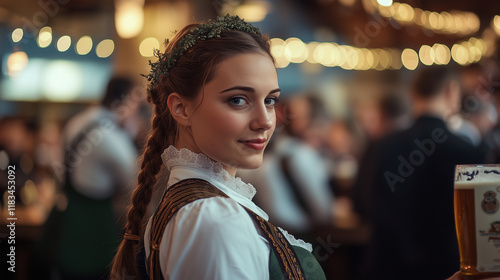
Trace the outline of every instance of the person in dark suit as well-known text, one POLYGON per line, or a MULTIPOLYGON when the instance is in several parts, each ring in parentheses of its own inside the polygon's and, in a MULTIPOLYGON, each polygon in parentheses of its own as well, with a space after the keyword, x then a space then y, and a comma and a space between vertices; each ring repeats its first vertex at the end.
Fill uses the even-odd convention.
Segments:
POLYGON ((368 197, 359 194, 368 193, 371 201, 355 200, 355 204, 369 203, 370 214, 368 218, 373 228, 372 238, 367 247, 360 279, 420 279, 444 279, 454 274, 459 268, 459 256, 454 219, 453 196, 454 170, 456 164, 484 163, 486 151, 477 149, 454 134, 447 128, 446 119, 454 114, 460 107, 460 85, 457 73, 449 66, 431 66, 423 69, 416 77, 412 85, 412 105, 416 120, 410 128, 390 135, 378 141, 368 150, 364 158, 368 159, 360 169, 359 179, 353 190, 358 194, 353 197, 368 197))

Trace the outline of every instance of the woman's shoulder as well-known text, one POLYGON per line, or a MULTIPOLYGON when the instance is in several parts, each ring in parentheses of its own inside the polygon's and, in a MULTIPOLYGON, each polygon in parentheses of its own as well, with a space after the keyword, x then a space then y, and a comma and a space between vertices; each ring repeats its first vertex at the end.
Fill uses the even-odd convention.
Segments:
POLYGON ((238 229, 242 228, 253 227, 253 223, 245 208, 231 198, 221 197, 211 197, 209 198, 199 199, 182 207, 172 218, 173 219, 169 222, 177 224, 181 227, 188 228, 195 226, 199 230, 208 232, 212 231, 219 232, 223 232, 230 229, 238 229))

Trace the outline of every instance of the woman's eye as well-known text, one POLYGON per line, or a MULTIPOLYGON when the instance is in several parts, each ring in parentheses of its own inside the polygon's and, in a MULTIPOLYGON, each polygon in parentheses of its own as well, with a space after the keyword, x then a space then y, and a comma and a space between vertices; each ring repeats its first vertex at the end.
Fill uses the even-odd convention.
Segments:
POLYGON ((265 100, 265 104, 268 106, 275 106, 278 101, 279 103, 279 98, 275 97, 269 97, 271 98, 266 98, 265 100))
POLYGON ((233 97, 229 99, 229 103, 232 105, 240 106, 245 104, 246 101, 245 100, 243 97, 233 97))

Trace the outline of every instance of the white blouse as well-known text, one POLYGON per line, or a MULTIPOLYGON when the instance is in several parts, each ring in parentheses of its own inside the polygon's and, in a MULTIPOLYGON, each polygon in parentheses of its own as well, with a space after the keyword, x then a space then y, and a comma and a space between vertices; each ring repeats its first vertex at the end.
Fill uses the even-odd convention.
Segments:
MULTIPOLYGON (((251 201, 256 192, 252 185, 242 182, 240 178, 234 177, 224 170, 220 163, 214 162, 202 154, 196 154, 186 149, 177 150, 174 146, 169 146, 162 155, 163 163, 170 174, 167 188, 184 179, 195 178, 206 180, 230 197, 229 198, 217 197, 197 200, 181 208, 171 219, 166 226, 160 246, 160 268, 165 279, 269 279, 269 259, 270 247, 266 239, 262 236, 259 226, 255 224, 250 216, 241 205, 243 205, 268 221, 268 215, 251 201)), ((285 231, 280 229, 291 244, 305 248, 312 252, 312 246, 301 240, 297 240, 285 231)), ((150 254, 149 245, 151 218, 145 230, 145 245, 146 257, 150 254)))

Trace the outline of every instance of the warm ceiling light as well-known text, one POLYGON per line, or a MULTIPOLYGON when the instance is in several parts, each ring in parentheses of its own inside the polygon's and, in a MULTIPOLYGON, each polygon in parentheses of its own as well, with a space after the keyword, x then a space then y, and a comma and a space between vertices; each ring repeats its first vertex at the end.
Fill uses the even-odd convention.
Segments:
POLYGON ((474 63, 479 62, 482 56, 481 50, 478 48, 469 43, 469 63, 474 63))
POLYGON ((264 20, 270 10, 270 4, 265 1, 245 1, 244 3, 236 7, 232 13, 232 14, 237 15, 243 19, 248 22, 260 22, 264 20))
POLYGON ((494 19, 493 20, 493 24, 495 31, 499 36, 500 34, 500 17, 499 15, 495 15, 494 19))
POLYGON ((313 54, 314 60, 321 64, 325 66, 333 66, 334 62, 332 58, 331 53, 334 52, 334 48, 332 44, 328 43, 320 43, 315 49, 313 54))
POLYGON ((472 37, 469 39, 469 43, 476 47, 481 51, 481 55, 483 55, 485 54, 487 50, 487 46, 483 39, 478 39, 474 37, 472 37))
POLYGON ((28 63, 28 57, 26 53, 21 51, 20 51, 12 53, 8 58, 7 61, 7 73, 9 77, 14 78, 19 75, 19 73, 23 71, 26 67, 28 63))
POLYGON ((344 45, 339 45, 339 46, 334 48, 334 50, 331 54, 332 60, 336 62, 336 64, 342 68, 347 64, 347 53, 344 45))
POLYGON ((60 52, 64 52, 68 50, 71 45, 71 37, 67 35, 60 37, 58 41, 57 42, 57 48, 60 52))
POLYGON ((80 55, 84 55, 88 54, 91 50, 93 45, 92 40, 90 36, 82 36, 78 41, 76 47, 77 53, 80 55))
POLYGON ((355 51, 357 55, 357 62, 355 66, 354 65, 354 70, 366 70, 364 69, 365 61, 365 55, 364 51, 360 48, 355 48, 355 51))
POLYGON ((434 49, 428 45, 422 45, 420 48, 419 53, 419 57, 421 62, 425 65, 432 65, 435 61, 435 56, 434 49))
POLYGON ((414 17, 414 13, 413 9, 410 5, 406 4, 400 4, 395 11, 394 17, 396 20, 404 22, 408 22, 412 21, 414 17))
POLYGON ((380 4, 379 5, 387 7, 391 6, 393 3, 393 1, 391 0, 378 0, 376 1, 380 4))
POLYGON ((408 49, 404 49, 401 55, 401 58, 403 66, 408 69, 411 70, 413 70, 417 68, 419 61, 418 54, 412 49, 406 48, 408 49))
POLYGON ((286 40, 285 55, 292 63, 301 63, 305 61, 308 55, 308 50, 306 46, 300 39, 296 38, 290 38, 286 40))
POLYGON ((153 37, 149 37, 149 38, 144 39, 141 43, 139 47, 139 51, 142 56, 145 57, 151 57, 154 55, 154 51, 155 49, 159 49, 160 45, 159 40, 153 37))
POLYGON ((467 13, 465 19, 466 17, 466 25, 471 34, 478 31, 480 27, 480 21, 477 15, 473 13, 467 13))
POLYGON ((23 29, 19 28, 15 29, 12 33, 12 40, 15 44, 16 43, 22 40, 24 34, 23 29))
POLYGON ((37 42, 39 47, 44 48, 48 47, 52 41, 52 29, 49 27, 43 27, 39 32, 39 34, 37 42))
POLYGON ((401 51, 397 49, 390 49, 389 54, 390 52, 391 58, 391 63, 390 68, 393 69, 399 70, 402 66, 401 55, 401 51))
POLYGON ((454 44, 451 50, 451 55, 453 60, 458 63, 458 64, 463 65, 467 64, 469 57, 469 53, 465 47, 460 44, 454 44))
POLYGON ((352 70, 358 63, 359 59, 358 54, 355 48, 351 46, 346 45, 342 45, 344 46, 339 47, 341 53, 342 61, 343 62, 339 62, 340 67, 347 70, 352 70))
POLYGON ((441 15, 443 17, 444 21, 444 25, 443 30, 449 33, 456 33, 456 26, 453 17, 450 13, 446 12, 442 12, 441 15))
POLYGON ((285 51, 287 43, 283 40, 280 38, 274 38, 270 39, 271 48, 271 53, 275 59, 275 64, 277 68, 284 68, 288 66, 290 62, 290 61, 285 55, 285 51))
POLYGON ((439 64, 444 65, 448 64, 451 58, 450 50, 446 45, 440 44, 434 44, 432 48, 434 51, 435 56, 435 60, 436 64, 439 64))
POLYGON ((115 22, 116 30, 118 34, 121 38, 132 38, 138 35, 142 31, 144 22, 144 0, 115 0, 115 22))
POLYGON ((391 60, 392 58, 388 52, 389 51, 387 51, 383 49, 378 49, 379 59, 379 64, 382 69, 376 69, 379 70, 384 70, 389 68, 391 64, 391 60))
POLYGON ((453 14, 453 16, 455 27, 458 33, 462 33, 465 29, 465 21, 463 17, 461 15, 457 14, 453 14))
POLYGON ((96 55, 101 58, 106 58, 110 56, 113 53, 115 45, 114 44, 113 40, 109 39, 104 39, 106 40, 103 40, 97 45, 96 50, 96 55))
POLYGON ((306 45, 308 53, 308 54, 306 61, 310 63, 315 64, 319 63, 315 60, 313 53, 314 55, 315 48, 320 44, 317 42, 311 42, 306 45))
POLYGON ((432 29, 438 29, 439 25, 439 14, 436 12, 431 12, 428 17, 429 25, 432 29))
POLYGON ((374 62, 375 62, 374 57, 374 55, 372 51, 368 49, 363 49, 365 61, 365 64, 363 68, 367 70, 375 67, 374 62))

